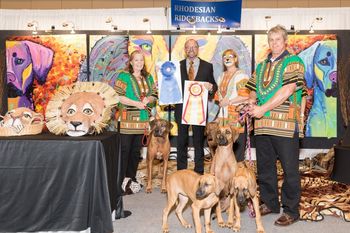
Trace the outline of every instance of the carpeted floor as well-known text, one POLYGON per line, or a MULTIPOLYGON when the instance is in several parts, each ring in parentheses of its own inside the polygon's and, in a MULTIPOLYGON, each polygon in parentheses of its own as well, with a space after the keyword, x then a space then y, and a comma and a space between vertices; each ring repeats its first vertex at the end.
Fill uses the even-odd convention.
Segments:
MULTIPOLYGON (((302 193, 300 207, 300 217, 302 220, 315 221, 322 221, 326 215, 336 216, 347 222, 350 222, 350 185, 347 185, 336 182, 329 179, 323 174, 315 171, 305 166, 301 162, 300 166, 301 178, 302 193)), ((138 176, 139 181, 143 184, 145 184, 146 178, 146 163, 144 159, 139 165, 138 176)), ((161 182, 161 177, 158 176, 158 167, 154 163, 153 172, 153 187, 159 187, 161 182)), ((169 160, 168 174, 170 174, 176 170, 176 160, 169 160)), ((282 169, 278 165, 279 177, 279 187, 281 186, 283 179, 282 169)), ((210 162, 205 162, 205 172, 209 172, 210 162)), ((189 169, 193 169, 193 162, 189 162, 189 169)))

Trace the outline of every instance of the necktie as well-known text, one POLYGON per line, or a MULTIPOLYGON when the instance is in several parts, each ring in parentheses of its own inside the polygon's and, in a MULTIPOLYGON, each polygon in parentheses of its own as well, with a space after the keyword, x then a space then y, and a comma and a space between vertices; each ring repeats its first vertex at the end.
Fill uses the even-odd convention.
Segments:
POLYGON ((188 77, 190 81, 193 81, 195 78, 194 71, 194 67, 193 63, 195 62, 191 61, 188 63, 190 64, 188 73, 188 77))

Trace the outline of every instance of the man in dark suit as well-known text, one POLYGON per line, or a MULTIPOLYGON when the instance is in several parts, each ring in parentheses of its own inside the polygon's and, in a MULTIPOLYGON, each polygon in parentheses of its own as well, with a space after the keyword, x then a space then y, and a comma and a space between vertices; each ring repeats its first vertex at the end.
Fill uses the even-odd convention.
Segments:
MULTIPOLYGON (((199 58, 198 55, 199 46, 196 40, 192 39, 186 40, 185 47, 186 59, 180 61, 181 77, 182 90, 184 90, 184 86, 185 80, 206 82, 203 84, 209 92, 209 98, 213 97, 217 89, 217 85, 213 75, 213 65, 199 58)), ((175 104, 175 119, 178 126, 177 149, 177 170, 187 169, 187 151, 189 134, 188 136, 189 125, 181 124, 183 104, 175 104)), ((200 174, 204 174, 204 126, 192 125, 193 137, 193 142, 195 153, 194 160, 195 164, 194 171, 200 174)))

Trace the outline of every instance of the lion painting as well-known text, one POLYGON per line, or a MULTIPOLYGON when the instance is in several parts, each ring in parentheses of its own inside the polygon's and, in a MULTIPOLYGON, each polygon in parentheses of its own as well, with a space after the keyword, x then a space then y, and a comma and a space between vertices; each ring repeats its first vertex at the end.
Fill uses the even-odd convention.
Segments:
POLYGON ((119 101, 119 97, 112 87, 107 84, 100 82, 77 82, 77 83, 62 87, 57 91, 49 102, 46 111, 46 124, 49 131, 57 135, 66 134, 73 137, 86 135, 87 134, 99 134, 106 127, 111 116, 112 108, 116 106, 119 101))

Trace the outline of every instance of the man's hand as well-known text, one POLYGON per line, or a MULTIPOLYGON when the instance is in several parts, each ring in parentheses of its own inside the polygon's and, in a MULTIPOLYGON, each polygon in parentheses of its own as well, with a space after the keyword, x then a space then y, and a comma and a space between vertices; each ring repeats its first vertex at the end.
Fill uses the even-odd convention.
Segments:
POLYGON ((203 84, 205 88, 209 91, 211 91, 213 87, 213 84, 212 84, 208 82, 204 82, 203 84))
POLYGON ((249 115, 256 118, 260 118, 263 117, 263 116, 266 112, 265 108, 262 106, 255 105, 251 105, 249 108, 249 115))

